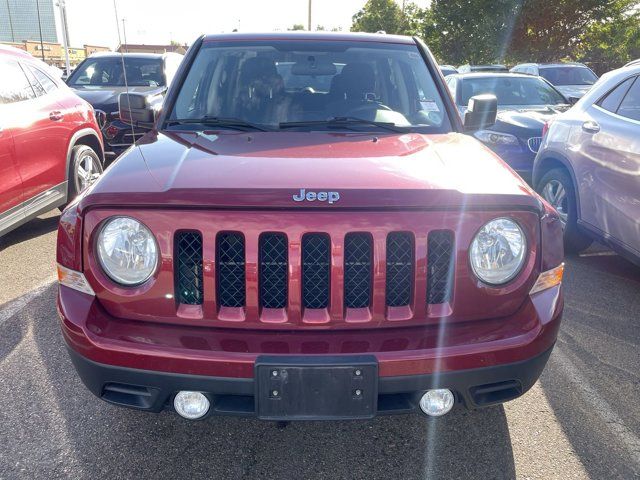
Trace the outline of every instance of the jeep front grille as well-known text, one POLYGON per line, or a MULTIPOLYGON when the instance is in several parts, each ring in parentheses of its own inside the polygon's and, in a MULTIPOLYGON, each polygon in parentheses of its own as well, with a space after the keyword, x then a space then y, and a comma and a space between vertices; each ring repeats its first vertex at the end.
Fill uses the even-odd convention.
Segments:
POLYGON ((175 281, 176 299, 179 304, 204 305, 209 294, 218 307, 244 308, 245 314, 225 313, 236 321, 242 321, 245 315, 263 316, 262 309, 281 309, 283 312, 270 312, 266 321, 283 323, 295 318, 294 322, 322 323, 329 321, 330 311, 347 322, 369 321, 375 308, 394 321, 411 318, 416 308, 425 310, 427 305, 446 304, 453 300, 455 240, 452 230, 433 230, 420 238, 422 247, 417 245, 418 238, 413 231, 393 231, 385 233, 349 232, 343 237, 333 238, 325 232, 305 233, 292 241, 285 232, 221 232, 215 235, 215 258, 212 269, 202 257, 207 242, 199 232, 181 231, 175 234, 175 281), (217 273, 209 284, 202 280, 209 268, 217 273), (426 289, 426 295, 416 293, 416 282, 426 289), (312 319, 304 320, 305 311, 315 312, 312 319))
POLYGON ((218 302, 220 306, 229 307, 241 307, 245 305, 246 298, 245 283, 245 244, 243 234, 232 232, 226 232, 218 234, 216 249, 218 280, 217 284, 218 302))

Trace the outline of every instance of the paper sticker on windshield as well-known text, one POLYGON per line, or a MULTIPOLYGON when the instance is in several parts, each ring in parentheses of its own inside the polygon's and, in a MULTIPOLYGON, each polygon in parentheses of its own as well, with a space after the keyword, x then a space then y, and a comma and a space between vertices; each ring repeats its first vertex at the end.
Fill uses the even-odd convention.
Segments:
POLYGON ((438 106, 436 102, 432 100, 429 100, 425 101, 420 101, 421 106, 423 111, 434 112, 438 112, 440 111, 438 106))

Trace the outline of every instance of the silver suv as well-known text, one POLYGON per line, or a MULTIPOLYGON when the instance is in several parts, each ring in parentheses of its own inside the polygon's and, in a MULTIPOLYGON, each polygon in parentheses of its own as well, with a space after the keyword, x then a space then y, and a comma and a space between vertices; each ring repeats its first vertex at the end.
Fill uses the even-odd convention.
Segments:
POLYGON ((640 62, 633 62, 627 66, 605 74, 573 108, 557 116, 546 125, 548 129, 534 163, 533 180, 536 190, 559 211, 565 226, 565 246, 568 251, 579 251, 587 247, 593 238, 602 241, 635 262, 640 264, 640 62))
POLYGON ((551 64, 525 63, 514 66, 510 71, 514 73, 521 73, 538 76, 542 76, 561 92, 566 97, 580 98, 585 94, 598 79, 597 75, 588 67, 581 63, 557 63, 551 64))

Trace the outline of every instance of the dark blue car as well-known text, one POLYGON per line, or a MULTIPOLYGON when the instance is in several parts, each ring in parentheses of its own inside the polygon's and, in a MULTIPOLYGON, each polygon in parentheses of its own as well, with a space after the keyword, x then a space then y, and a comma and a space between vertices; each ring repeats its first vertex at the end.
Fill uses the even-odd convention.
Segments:
POLYGON ((553 116, 568 109, 570 105, 567 99, 544 78, 535 76, 520 74, 490 72, 492 73, 472 73, 448 75, 446 80, 461 116, 464 117, 470 97, 481 94, 491 94, 497 96, 498 106, 498 113, 496 122, 492 127, 474 132, 474 136, 483 142, 500 156, 527 181, 531 180, 533 162, 541 142, 544 124, 553 116))

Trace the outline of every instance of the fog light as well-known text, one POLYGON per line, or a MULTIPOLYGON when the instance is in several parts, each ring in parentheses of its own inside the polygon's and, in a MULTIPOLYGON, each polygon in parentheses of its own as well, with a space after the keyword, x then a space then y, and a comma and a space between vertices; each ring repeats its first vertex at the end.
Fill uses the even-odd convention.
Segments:
POLYGON ((449 389, 434 389, 432 390, 428 390, 422 397, 420 401, 420 408, 427 415, 436 417, 444 415, 452 409, 454 402, 454 395, 449 389))
POLYGON ((210 403, 206 396, 199 392, 187 391, 181 391, 175 396, 174 403, 174 407, 177 413, 181 416, 188 419, 197 419, 202 417, 209 411, 210 403))

